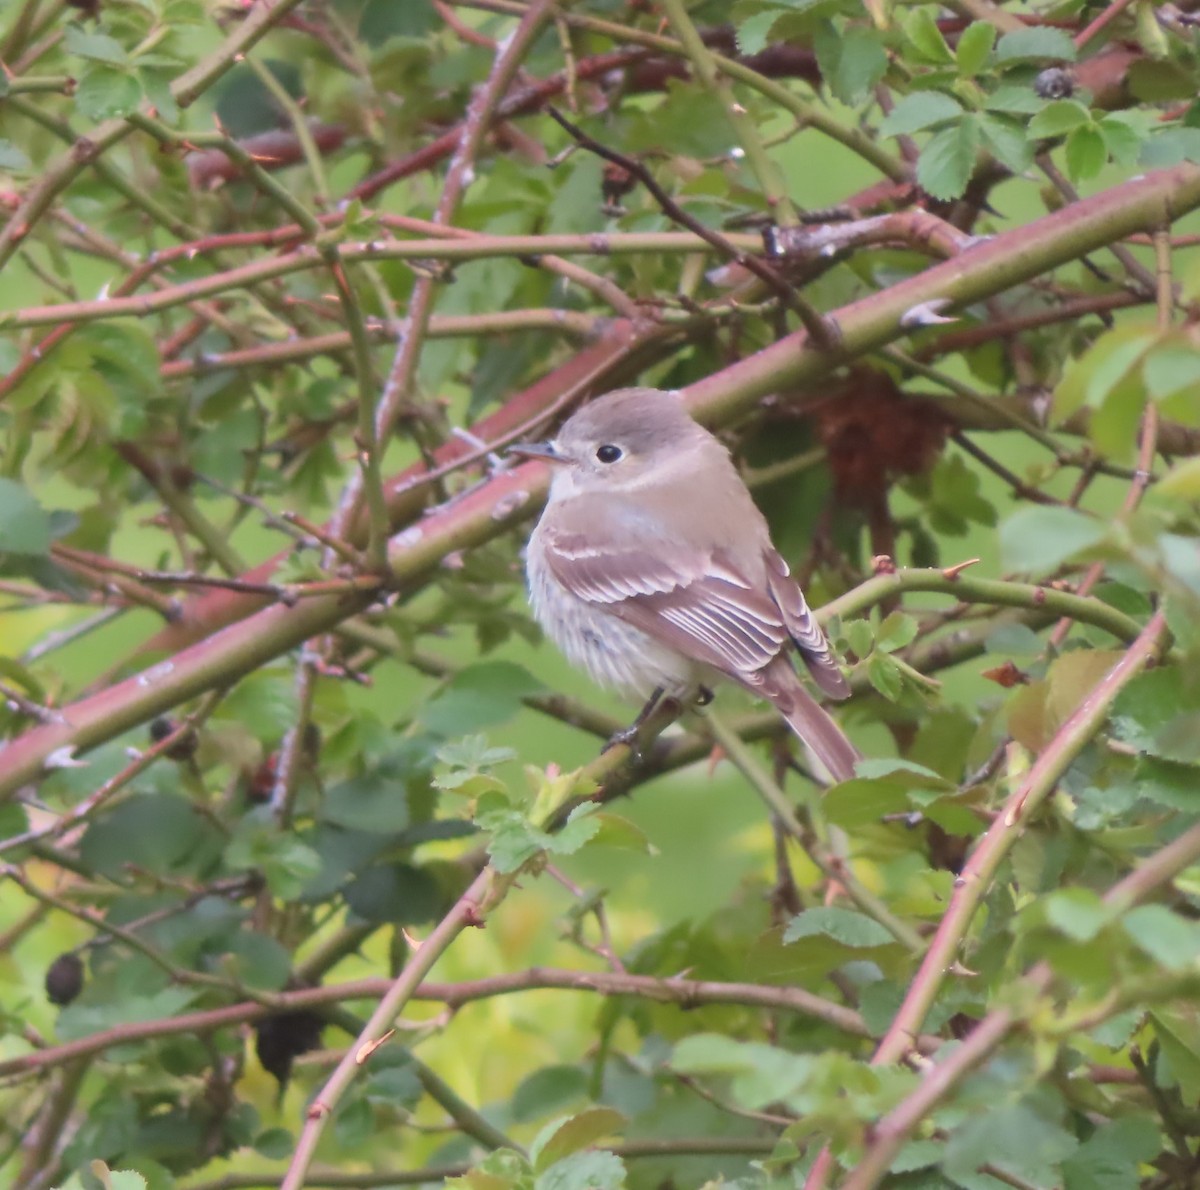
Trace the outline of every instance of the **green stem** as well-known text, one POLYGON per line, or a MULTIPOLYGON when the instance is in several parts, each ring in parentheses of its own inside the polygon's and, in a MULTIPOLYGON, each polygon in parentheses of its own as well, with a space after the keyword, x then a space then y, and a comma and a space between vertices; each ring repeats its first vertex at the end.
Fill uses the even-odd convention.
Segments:
MULTIPOLYGON (((714 737, 730 760, 752 786, 790 834, 805 846, 804 840, 807 833, 790 799, 757 761, 739 736, 725 725, 719 717, 709 712, 704 717, 714 737)), ((923 953, 926 944, 917 931, 895 916, 879 898, 862 886, 848 864, 828 851, 828 840, 822 840, 817 848, 806 847, 806 851, 829 879, 837 881, 861 910, 881 925, 903 945, 916 954, 923 953)), ((813 815, 815 832, 820 840, 822 832, 816 830, 816 823, 820 816, 817 810, 813 815)))
POLYGON ((976 578, 965 573, 949 574, 941 569, 904 569, 875 576, 822 607, 817 614, 824 623, 835 617, 851 618, 892 597, 907 591, 934 592, 951 596, 963 603, 976 603, 1041 610, 1101 628, 1127 643, 1137 638, 1143 628, 1133 618, 1100 600, 1033 584, 976 578))
POLYGON ((716 93, 727 118, 753 172, 770 210, 779 221, 789 224, 798 222, 795 209, 786 193, 780 171, 768 155, 759 137, 756 125, 744 108, 736 102, 731 87, 719 73, 713 55, 705 44, 689 16, 682 0, 660 0, 660 6, 691 63, 697 79, 705 89, 716 93))

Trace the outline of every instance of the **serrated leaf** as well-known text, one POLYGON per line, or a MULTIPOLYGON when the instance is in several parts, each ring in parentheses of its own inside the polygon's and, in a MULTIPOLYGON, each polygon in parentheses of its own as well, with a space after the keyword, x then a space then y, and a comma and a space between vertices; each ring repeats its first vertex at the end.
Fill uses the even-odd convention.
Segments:
POLYGON ((1033 115, 1043 108, 1045 101, 1037 95, 1032 86, 1006 83, 998 87, 985 100, 987 110, 1006 114, 1023 115, 1033 115))
POLYGON ((1078 1140, 1030 1101, 1015 1104, 994 1104, 985 1112, 971 1118, 954 1130, 947 1144, 943 1169, 955 1181, 968 1183, 981 1165, 990 1164, 1040 1184, 1056 1180, 1058 1163, 1071 1155, 1078 1147, 1078 1140))
POLYGON ((1091 124, 1091 113, 1085 105, 1074 99, 1063 99, 1049 103, 1033 116, 1028 125, 1028 136, 1035 138, 1046 138, 1062 136, 1081 126, 1091 124))
POLYGON ((1044 574, 1102 541, 1107 533, 1107 524, 1068 507, 1048 506, 1029 506, 1019 510, 1001 524, 1000 542, 1004 568, 1032 574, 1044 574))
POLYGON ((957 124, 937 132, 922 150, 918 162, 917 179, 922 188, 934 199, 949 200, 962 196, 974 169, 980 138, 979 124, 975 118, 967 117, 957 124))
POLYGON ((1071 38, 1064 30, 1047 26, 1030 26, 1004 34, 996 46, 996 61, 1007 63, 1033 59, 1050 59, 1060 61, 1075 61, 1077 50, 1071 38))
POLYGON ((1143 167, 1155 169, 1171 167, 1185 161, 1200 162, 1200 128, 1178 127, 1164 129, 1147 136, 1142 145, 1139 162, 1143 167))
POLYGON ((25 172, 33 166, 25 152, 6 139, 0 138, 0 170, 12 172, 25 172))
POLYGON ((813 44, 823 80, 842 103, 855 104, 865 98, 887 70, 888 59, 880 34, 874 29, 852 24, 839 27, 830 21, 824 21, 815 30, 813 44))
POLYGON ((407 788, 399 775, 388 766, 384 766, 332 786, 327 792, 321 804, 320 816, 322 820, 349 829, 386 834, 403 830, 410 822, 407 788))
POLYGON ((919 629, 919 623, 915 617, 897 611, 889 613, 880 624, 875 636, 875 647, 886 652, 892 652, 909 644, 915 639, 919 629))
POLYGON ((1070 362, 1054 393, 1053 414, 1056 423, 1062 422, 1085 405, 1097 406, 1133 370, 1143 354, 1159 341, 1160 333, 1156 328, 1142 324, 1130 323, 1118 327, 1097 339, 1086 353, 1070 362))
POLYGON ((1164 665, 1137 675, 1117 696, 1111 716, 1112 730, 1116 737, 1138 751, 1181 764, 1190 764, 1200 758, 1200 743, 1191 727, 1200 709, 1200 685, 1191 671, 1177 665, 1164 665))
POLYGON ((147 1190, 147 1181, 141 1174, 133 1170, 111 1170, 104 1161, 94 1160, 89 1163, 90 1172, 101 1184, 105 1190, 147 1190))
POLYGON ((1078 127, 1068 136, 1065 147, 1065 159, 1069 176, 1074 182, 1086 181, 1096 176, 1107 162, 1107 149, 1103 135, 1093 125, 1078 127))
POLYGON ((452 678, 419 712, 419 721, 434 735, 457 736, 505 723, 522 709, 524 699, 545 691, 545 687, 522 666, 508 661, 489 661, 467 666, 452 678))
POLYGON ((623 1162, 617 1154, 603 1150, 593 1150, 573 1154, 553 1165, 537 1176, 534 1190, 622 1190, 626 1185, 626 1170, 623 1162))
POLYGON ((903 675, 891 658, 882 653, 873 653, 866 663, 867 677, 873 687, 884 697, 893 702, 898 701, 903 694, 905 680, 903 675))
POLYGON ((1115 164, 1125 167, 1133 166, 1137 162, 1144 140, 1143 134, 1117 115, 1110 115, 1100 120, 1096 125, 1104 141, 1108 153, 1115 164))
POLYGON ((880 124, 880 134, 884 136, 906 135, 950 121, 959 119, 965 114, 962 106, 950 96, 938 91, 921 91, 903 97, 880 124))
POLYGON ((1173 394, 1200 384, 1200 355, 1190 343, 1168 342, 1157 345, 1148 351, 1142 363, 1142 376, 1148 396, 1154 400, 1161 400, 1173 394))
POLYGON ((835 906, 825 906, 807 910, 793 917, 786 928, 783 937, 784 944, 790 944, 813 935, 823 935, 851 948, 871 948, 888 945, 895 941, 890 932, 876 921, 859 912, 835 906))
POLYGON ((1181 1006, 1179 1009, 1165 1008, 1153 1011, 1148 1016, 1162 1051, 1156 1072, 1158 1085, 1177 1086, 1186 1102, 1193 1106, 1200 1098, 1200 1033, 1193 1010, 1181 1006))
POLYGON ((81 73, 74 97, 76 107, 81 114, 94 121, 127 116, 136 109, 142 98, 141 85, 135 76, 119 69, 95 62, 81 73))
POLYGON ((1077 887, 1054 891, 1043 898, 1039 908, 1044 914, 1047 924, 1064 936, 1078 942, 1088 942, 1095 938, 1110 920, 1110 912, 1092 890, 1077 887))
POLYGON ((979 125, 985 147, 1005 166, 1014 173, 1020 174, 1028 167, 1033 158, 1034 149, 1026 137, 1025 129, 1015 121, 994 115, 984 115, 979 118, 979 125))
POLYGON ((540 1172, 566 1157, 604 1138, 621 1132, 628 1120, 621 1112, 609 1107, 594 1107, 546 1126, 530 1146, 530 1157, 536 1172, 540 1172))
POLYGON ((89 60, 116 66, 122 66, 128 63, 128 55, 124 47, 112 37, 98 31, 89 32, 78 25, 70 24, 65 30, 63 44, 67 52, 89 60))
POLYGON ((686 1037, 676 1045, 671 1058, 672 1069, 684 1074, 722 1074, 732 1076, 735 1097, 744 1106, 754 1111, 772 1102, 785 1101, 808 1080, 815 1060, 811 1055, 797 1054, 760 1042, 744 1042, 720 1035, 700 1033, 686 1037))
POLYGON ((1169 971, 1183 971, 1195 965, 1200 956, 1200 924, 1186 920, 1174 913, 1166 905, 1150 904, 1133 908, 1123 918, 1122 925, 1133 943, 1151 958, 1169 971))
POLYGON ((740 52, 746 55, 758 54, 769 44, 773 27, 785 13, 778 9, 768 9, 750 15, 743 20, 735 22, 736 39, 740 52))
POLYGON ((50 516, 24 485, 10 478, 0 477, 0 554, 15 554, 27 556, 44 556, 48 551, 52 540, 50 516))
POLYGON ((980 72, 986 64, 996 40, 996 27, 987 21, 974 21, 960 35, 955 50, 955 58, 958 70, 963 77, 972 78, 980 72))
POLYGON ((1124 1115, 1100 1125, 1081 1146, 1062 1163, 1063 1190, 1135 1190, 1140 1183, 1139 1164, 1152 1160, 1161 1151, 1159 1123, 1148 1116, 1124 1115))
POLYGON ((933 64, 949 64, 954 62, 954 58, 937 24, 935 17, 928 7, 922 6, 911 10, 903 17, 901 22, 904 35, 920 57, 933 64))
POLYGON ((1193 501, 1200 500, 1200 457, 1194 457, 1175 464, 1171 468, 1158 482, 1153 490, 1156 499, 1167 498, 1193 501))

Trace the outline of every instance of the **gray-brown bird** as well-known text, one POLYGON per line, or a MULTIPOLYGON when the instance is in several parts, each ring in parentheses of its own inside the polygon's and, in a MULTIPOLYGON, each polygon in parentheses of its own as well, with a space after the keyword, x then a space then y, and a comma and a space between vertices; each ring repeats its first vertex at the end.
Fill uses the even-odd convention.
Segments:
POLYGON ((803 686, 790 658, 793 644, 819 689, 830 698, 845 699, 851 690, 786 563, 772 545, 767 527, 723 444, 691 418, 677 396, 643 387, 609 393, 574 414, 551 441, 510 447, 515 454, 544 459, 554 466, 549 499, 527 549, 527 573, 534 616, 570 661, 601 684, 652 702, 664 694, 684 702, 695 701, 716 678, 730 679, 771 702, 837 781, 849 779, 861 754, 803 686))

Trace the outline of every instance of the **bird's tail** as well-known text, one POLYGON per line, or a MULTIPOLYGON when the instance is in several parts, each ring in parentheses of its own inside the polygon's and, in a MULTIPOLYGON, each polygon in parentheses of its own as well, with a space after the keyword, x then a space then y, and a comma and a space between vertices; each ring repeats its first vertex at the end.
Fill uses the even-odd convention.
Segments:
POLYGON ((783 665, 768 667, 759 691, 772 702, 784 717, 795 734, 817 759, 835 783, 855 777, 855 763, 863 757, 834 720, 807 691, 786 659, 780 659, 783 665))

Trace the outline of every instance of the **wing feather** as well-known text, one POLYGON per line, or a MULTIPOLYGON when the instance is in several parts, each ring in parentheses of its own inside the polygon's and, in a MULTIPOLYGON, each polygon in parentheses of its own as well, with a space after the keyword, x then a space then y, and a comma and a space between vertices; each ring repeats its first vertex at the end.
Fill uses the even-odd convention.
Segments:
POLYGON ((685 549, 670 540, 626 541, 603 533, 603 524, 586 528, 546 527, 545 559, 558 581, 578 597, 599 605, 669 647, 753 687, 756 675, 780 655, 792 639, 821 689, 835 698, 850 693, 822 631, 781 556, 771 548, 764 552, 758 587, 725 551, 685 549))

